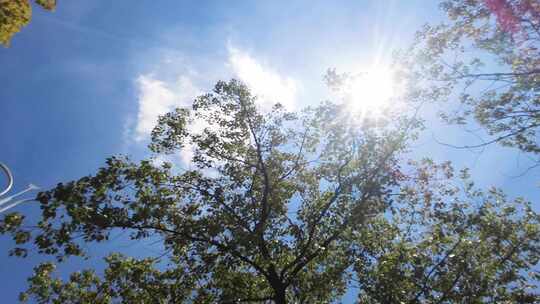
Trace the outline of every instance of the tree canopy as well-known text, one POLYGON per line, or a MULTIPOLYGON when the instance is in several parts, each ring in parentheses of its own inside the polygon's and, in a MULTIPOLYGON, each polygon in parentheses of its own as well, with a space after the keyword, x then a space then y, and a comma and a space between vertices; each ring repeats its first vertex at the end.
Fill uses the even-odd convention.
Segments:
POLYGON ((533 155, 539 154, 538 132, 540 123, 540 29, 540 3, 535 0, 444 0, 440 5, 448 18, 443 24, 427 25, 417 34, 416 44, 402 58, 411 69, 407 72, 417 85, 416 95, 429 102, 438 101, 456 101, 453 107, 446 106, 441 115, 448 123, 469 124, 471 117, 486 131, 489 137, 478 143, 462 145, 464 147, 475 147, 497 142, 503 145, 513 147, 533 155))
MULTIPOLYGON (((12 37, 31 21, 32 9, 30 0, 0 0, 0 45, 9 46, 12 37)), ((51 11, 55 9, 56 5, 56 0, 36 0, 35 3, 47 10, 51 11)))
MULTIPOLYGON (((336 303, 353 289, 359 303, 539 303, 540 216, 524 198, 509 198, 500 188, 478 189, 467 169, 456 170, 449 162, 437 163, 430 159, 408 160, 408 153, 423 126, 414 107, 425 102, 458 100, 455 110, 441 113, 446 122, 464 124, 474 119, 493 137, 479 145, 497 142, 533 154, 540 154, 538 142, 540 65, 538 46, 540 39, 540 3, 530 0, 446 0, 440 5, 449 18, 449 23, 425 26, 418 34, 414 46, 398 57, 406 68, 402 72, 411 82, 404 108, 394 108, 377 117, 359 116, 344 102, 327 101, 292 113, 277 102, 269 112, 258 106, 258 100, 243 82, 235 80, 218 82, 212 91, 196 98, 190 107, 180 108, 160 116, 152 132, 148 159, 136 160, 121 155, 109 157, 98 171, 37 194, 40 216, 29 218, 19 212, 6 213, 0 221, 0 233, 12 237, 14 245, 9 254, 23 258, 36 253, 51 259, 36 266, 19 300, 48 303, 336 303), (55 266, 72 257, 88 257, 87 244, 113 242, 115 234, 126 231, 128 242, 153 241, 160 254, 134 258, 123 252, 110 252, 104 259, 104 267, 92 267, 61 277, 55 266), (185 167, 162 159, 182 153, 191 157, 185 167)), ((31 3, 23 0, 0 0, 0 43, 8 45, 11 37, 30 21, 31 3)), ((338 88, 347 76, 330 70, 325 80, 333 88, 338 88)), ((54 9, 56 1, 36 0, 44 9, 54 9)))
POLYGON ((152 134, 151 150, 158 154, 171 154, 190 147, 193 151, 191 169, 179 169, 166 162, 159 165, 151 160, 135 162, 125 157, 111 157, 96 174, 57 186, 38 195, 42 213, 38 223, 33 223, 18 213, 7 214, 0 223, 0 232, 12 235, 16 245, 11 254, 24 257, 34 247, 41 254, 56 256, 57 263, 71 256, 85 256, 84 243, 107 242, 114 231, 127 230, 134 242, 147 238, 160 241, 163 254, 138 260, 115 252, 105 259, 107 265, 103 272, 89 269, 74 273, 64 282, 54 274, 55 262, 38 265, 21 300, 32 298, 39 303, 161 303, 325 303, 338 301, 345 292, 356 285, 360 303, 466 303, 503 302, 533 303, 538 299, 532 286, 539 275, 532 267, 537 264, 540 236, 538 216, 524 200, 508 200, 497 188, 483 193, 475 188, 466 171, 456 173, 449 163, 437 164, 429 160, 404 164, 401 157, 419 124, 414 116, 399 115, 358 122, 346 105, 328 102, 293 114, 278 104, 268 113, 261 112, 256 105, 256 99, 242 82, 218 82, 213 92, 197 97, 191 109, 180 108, 161 117, 152 134), (198 131, 192 127, 194 120, 206 126, 198 131))

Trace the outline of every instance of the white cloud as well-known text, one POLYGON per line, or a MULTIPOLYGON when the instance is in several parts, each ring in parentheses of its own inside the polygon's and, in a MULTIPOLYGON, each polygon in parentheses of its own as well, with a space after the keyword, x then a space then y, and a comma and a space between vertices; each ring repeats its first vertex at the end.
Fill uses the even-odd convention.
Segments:
MULTIPOLYGON (((177 81, 172 83, 168 83, 158 79, 152 74, 145 75, 140 75, 136 80, 136 84, 138 91, 138 110, 137 117, 131 139, 139 142, 147 140, 156 124, 159 116, 172 111, 177 107, 190 107, 195 97, 200 95, 201 91, 188 76, 180 76, 177 81)), ((166 160, 174 164, 179 160, 183 165, 190 165, 194 152, 194 147, 190 144, 186 144, 182 149, 178 155, 165 156, 163 155, 157 157, 154 162, 157 166, 166 160)), ((195 130, 202 128, 196 124, 190 127, 195 130)))
MULTIPOLYGON (((126 125, 126 134, 129 141, 142 142, 148 140, 152 130, 156 124, 159 116, 173 110, 177 107, 190 107, 194 98, 204 92, 194 84, 194 80, 208 79, 213 77, 201 77, 199 69, 186 68, 185 62, 181 61, 181 66, 177 66, 178 60, 167 56, 163 56, 164 65, 158 66, 158 74, 142 74, 137 77, 135 83, 138 93, 138 111, 132 122, 128 121, 126 125), (183 75, 173 82, 161 80, 172 77, 177 69, 183 70, 183 75)), ((294 110, 298 88, 297 82, 292 77, 284 77, 267 65, 263 64, 243 50, 228 46, 227 71, 220 71, 217 63, 208 70, 202 69, 205 76, 224 74, 220 77, 230 77, 231 75, 247 84, 258 97, 258 103, 263 111, 267 111, 277 102, 282 103, 287 109, 294 110)), ((174 164, 186 166, 191 166, 191 162, 194 152, 194 147, 188 142, 177 155, 160 156, 154 160, 157 165, 165 161, 169 161, 174 164)), ((189 128, 194 132, 199 132, 207 126, 204 122, 196 121, 189 128)))
MULTIPOLYGON (((202 92, 193 82, 191 77, 182 76, 175 82, 168 82, 161 80, 153 74, 142 74, 136 78, 136 86, 138 90, 138 110, 133 133, 131 137, 138 142, 147 140, 159 116, 168 112, 179 106, 190 106, 194 98, 202 92)), ((296 98, 298 87, 297 83, 292 77, 284 77, 267 65, 261 63, 245 51, 229 45, 228 50, 228 67, 233 75, 248 85, 259 98, 258 102, 263 110, 269 110, 272 105, 278 102, 291 110, 295 108, 296 98)), ((191 72, 186 73, 192 76, 197 73, 191 72)), ((165 62, 170 60, 166 57, 165 62)))
POLYGON ((244 51, 229 45, 228 47, 229 57, 228 63, 236 77, 248 85, 259 98, 259 103, 264 110, 268 110, 275 103, 280 103, 290 110, 294 109, 296 101, 296 97, 298 89, 298 84, 293 78, 282 76, 271 68, 261 63, 244 51))
POLYGON ((139 92, 138 97, 138 110, 134 138, 137 141, 142 141, 148 138, 153 128, 157 122, 158 116, 171 111, 180 106, 190 106, 194 97, 198 96, 200 91, 188 77, 183 76, 179 78, 177 82, 170 85, 162 81, 157 79, 152 74, 141 75, 137 78, 136 83, 139 92))

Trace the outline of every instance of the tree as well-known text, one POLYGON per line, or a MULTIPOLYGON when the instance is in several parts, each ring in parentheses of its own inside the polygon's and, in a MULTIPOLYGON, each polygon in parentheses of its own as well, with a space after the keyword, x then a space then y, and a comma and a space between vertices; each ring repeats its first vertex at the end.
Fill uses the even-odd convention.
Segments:
MULTIPOLYGON (((11 38, 25 26, 30 22, 32 10, 29 0, 0 0, 0 45, 9 46, 11 38)), ((36 0, 35 2, 42 7, 50 11, 54 10, 56 6, 56 0, 36 0)))
POLYGON ((491 137, 478 144, 468 144, 461 147, 478 147, 497 142, 537 156, 540 152, 538 140, 540 120, 540 3, 535 0, 446 0, 441 2, 441 7, 448 17, 448 22, 437 25, 426 25, 417 35, 415 45, 400 58, 406 62, 405 66, 415 67, 406 72, 416 87, 411 96, 420 100, 439 101, 456 100, 459 104, 452 107, 445 106, 446 110, 440 112, 442 116, 448 123, 469 124, 472 117, 491 137))
POLYGON ((493 299, 533 303, 538 297, 528 287, 538 276, 532 268, 537 263, 540 243, 539 218, 525 201, 510 201, 495 189, 485 196, 467 182, 461 191, 450 164, 437 165, 429 161, 405 164, 400 161, 409 141, 414 139, 418 121, 402 114, 374 120, 358 121, 345 105, 327 102, 297 113, 289 113, 278 104, 268 113, 261 113, 256 106, 256 99, 243 84, 234 81, 217 83, 213 92, 196 98, 191 109, 181 108, 162 116, 152 133, 150 148, 154 153, 175 153, 183 149, 193 149, 192 169, 174 169, 171 163, 156 164, 151 160, 134 162, 124 157, 111 157, 97 173, 38 194, 42 215, 35 225, 18 213, 7 214, 0 223, 0 232, 12 235, 16 245, 11 254, 24 257, 33 246, 41 254, 55 256, 59 262, 70 256, 85 256, 83 243, 106 242, 116 230, 128 230, 133 241, 149 238, 162 243, 163 255, 138 260, 115 252, 107 257, 104 273, 91 269, 72 274, 65 282, 55 276, 53 262, 38 265, 21 300, 32 297, 39 303, 326 303, 337 301, 357 280, 360 300, 367 303, 445 303, 459 302, 478 303, 493 299), (194 121, 205 126, 199 131, 191 127, 194 121))
POLYGON ((360 258, 355 263, 356 276, 360 289, 360 303, 537 303, 539 299, 537 292, 539 273, 533 270, 538 261, 539 229, 538 215, 532 211, 530 204, 518 199, 512 202, 498 189, 491 189, 487 192, 480 191, 474 187, 467 170, 456 172, 449 163, 436 164, 429 160, 424 160, 413 165, 414 170, 400 188, 399 197, 390 209, 391 215, 375 218, 357 239, 360 258))

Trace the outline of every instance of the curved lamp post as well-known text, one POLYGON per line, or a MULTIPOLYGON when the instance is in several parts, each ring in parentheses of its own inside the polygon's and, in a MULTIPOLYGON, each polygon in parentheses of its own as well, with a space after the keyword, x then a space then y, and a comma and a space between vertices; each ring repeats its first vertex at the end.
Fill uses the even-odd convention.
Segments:
POLYGON ((0 162, 0 171, 2 171, 7 178, 7 184, 4 189, 0 191, 0 213, 4 212, 24 202, 33 201, 35 199, 23 199, 14 201, 14 199, 30 191, 39 189, 39 187, 33 184, 29 184, 26 189, 12 195, 2 198, 6 194, 12 189, 14 182, 14 178, 8 166, 0 162))
POLYGON ((0 197, 9 192, 13 185, 13 176, 9 168, 4 164, 0 162, 0 168, 4 173, 6 176, 8 180, 8 183, 5 189, 0 192, 0 197))

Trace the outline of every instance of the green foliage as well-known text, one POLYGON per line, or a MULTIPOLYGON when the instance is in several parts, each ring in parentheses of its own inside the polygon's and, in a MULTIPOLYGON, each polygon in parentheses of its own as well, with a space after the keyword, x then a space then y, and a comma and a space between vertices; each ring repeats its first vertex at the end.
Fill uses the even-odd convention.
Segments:
POLYGON ((123 303, 180 303, 189 296, 182 291, 188 290, 189 284, 194 284, 194 278, 180 269, 174 267, 162 272, 154 268, 155 260, 149 259, 137 260, 125 257, 119 254, 112 254, 105 259, 107 266, 102 277, 98 276, 93 270, 85 270, 71 274, 67 282, 51 277, 56 266, 52 263, 44 263, 34 268, 34 274, 28 280, 30 284, 28 291, 20 295, 21 301, 27 301, 31 295, 35 296, 39 303, 113 303, 114 299, 122 298, 123 303))
POLYGON ((56 6, 56 0, 36 0, 35 2, 42 7, 47 10, 51 11, 55 10, 56 6))
MULTIPOLYGON (((18 32, 31 21, 32 9, 29 0, 0 0, 0 45, 9 46, 12 36, 18 32)), ((36 3, 47 10, 54 10, 56 6, 56 0, 36 0, 36 3)))
POLYGON ((506 146, 514 147, 526 152, 536 154, 540 153, 540 147, 537 140, 540 123, 540 12, 540 4, 533 0, 446 0, 441 2, 441 7, 448 17, 448 22, 437 25, 427 25, 418 33, 415 45, 400 58, 410 70, 406 71, 415 87, 411 92, 411 99, 434 101, 455 100, 460 104, 448 107, 440 115, 449 123, 463 124, 470 123, 470 117, 481 125, 491 137, 478 145, 469 144, 464 146, 481 146, 496 142, 506 146))
POLYGON ((464 170, 459 179, 451 178, 455 171, 447 164, 435 165, 430 160, 415 165, 416 170, 403 185, 391 211, 391 216, 381 217, 370 223, 371 227, 358 236, 359 258, 355 265, 358 283, 362 286, 360 293, 361 303, 538 303, 537 288, 539 273, 533 269, 538 264, 540 235, 539 216, 532 211, 530 204, 521 200, 509 201, 500 190, 492 189, 486 193, 476 190, 464 170))
POLYGON ((21 28, 28 24, 30 20, 31 16, 31 8, 30 3, 26 0, 2 0, 0 3, 0 43, 8 47, 10 39, 13 35, 21 30, 21 28))
POLYGON ((400 158, 410 138, 414 138, 417 121, 403 116, 389 117, 375 123, 360 121, 345 106, 328 102, 297 113, 286 112, 278 103, 270 113, 261 113, 255 104, 256 99, 242 83, 234 81, 217 83, 213 92, 196 98, 191 109, 179 109, 161 117, 153 132, 150 147, 155 153, 175 153, 189 146, 193 153, 191 169, 176 169, 169 163, 157 165, 150 160, 134 162, 124 157, 111 157, 96 174, 65 183, 38 195, 42 212, 39 220, 34 226, 18 213, 7 214, 0 223, 0 232, 12 236, 16 244, 12 254, 24 256, 29 248, 36 248, 40 254, 54 255, 59 262, 70 256, 85 256, 84 243, 105 242, 118 229, 129 231, 134 242, 149 238, 162 241, 163 254, 159 257, 136 260, 116 253, 106 258, 107 267, 101 275, 91 269, 72 274, 66 281, 58 280, 52 263, 41 264, 29 280, 29 289, 20 297, 44 303, 255 303, 271 300, 275 303, 326 303, 338 301, 354 281, 358 281, 361 303, 453 303, 457 302, 476 303, 491 300, 537 299, 525 285, 533 283, 536 273, 527 274, 537 262, 539 246, 538 216, 523 201, 510 202, 496 189, 485 195, 475 190, 465 177, 461 188, 452 185, 459 182, 449 164, 438 165, 429 161, 407 164, 408 174, 400 165, 400 158))

